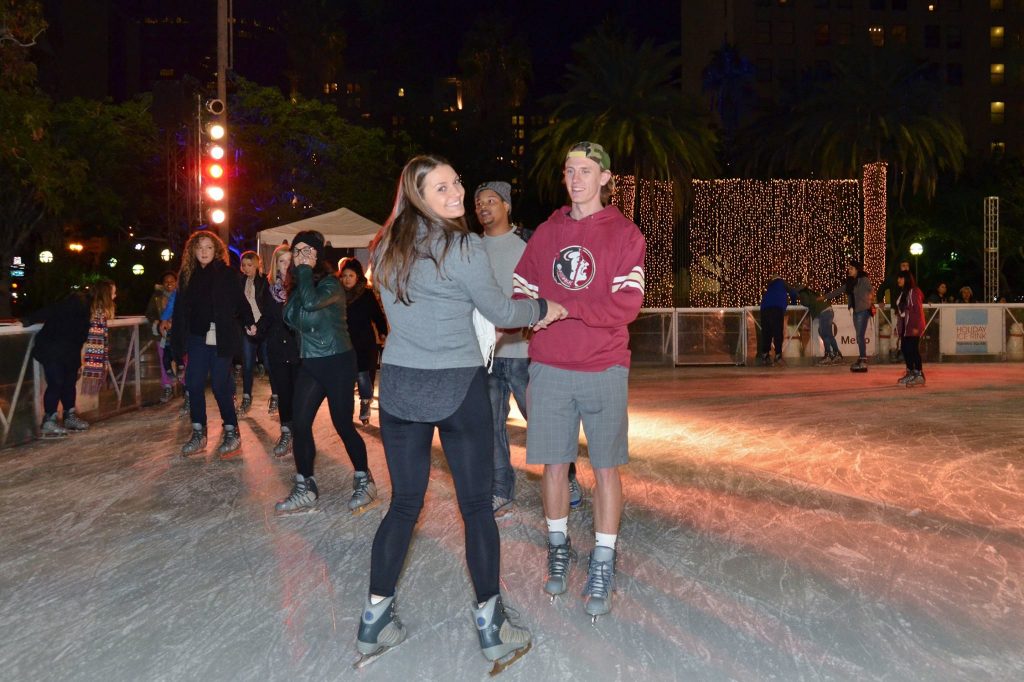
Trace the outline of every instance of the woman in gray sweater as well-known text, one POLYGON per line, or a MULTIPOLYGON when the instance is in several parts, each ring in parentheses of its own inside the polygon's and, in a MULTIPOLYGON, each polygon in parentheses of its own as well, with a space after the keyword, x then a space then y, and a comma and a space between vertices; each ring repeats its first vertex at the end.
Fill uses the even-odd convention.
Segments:
POLYGON ((507 619, 499 590, 500 541, 491 506, 493 433, 486 370, 472 320, 474 308, 497 327, 541 329, 567 315, 561 304, 542 300, 509 300, 495 280, 481 238, 467 231, 463 188, 460 177, 446 161, 436 156, 417 156, 403 168, 392 214, 370 247, 374 277, 391 329, 382 360, 379 395, 381 434, 393 489, 390 507, 373 541, 369 594, 358 628, 357 647, 364 656, 373 656, 405 639, 405 631, 395 612, 395 589, 422 506, 429 478, 432 438, 437 428, 451 473, 465 527, 466 559, 476 594, 473 613, 483 654, 498 665, 504 657, 516 658, 530 648, 530 633, 507 619))

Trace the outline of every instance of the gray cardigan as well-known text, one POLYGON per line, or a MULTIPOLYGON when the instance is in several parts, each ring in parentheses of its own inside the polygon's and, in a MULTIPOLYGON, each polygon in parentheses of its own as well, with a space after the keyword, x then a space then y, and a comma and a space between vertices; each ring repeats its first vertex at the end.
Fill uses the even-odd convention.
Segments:
MULTIPOLYGON (((456 236, 439 273, 433 260, 418 258, 412 267, 407 291, 408 305, 396 300, 394 292, 377 283, 391 330, 383 353, 382 364, 421 369, 440 369, 483 366, 483 361, 472 320, 473 308, 499 328, 528 327, 539 321, 540 305, 536 300, 509 300, 496 281, 480 236, 471 233, 464 240, 456 236)), ((438 230, 429 234, 425 226, 420 228, 421 247, 438 257, 444 244, 438 230)))
MULTIPOLYGON (((872 296, 872 284, 867 276, 858 277, 854 285, 853 300, 848 300, 847 305, 855 312, 862 312, 870 309, 873 303, 872 296)), ((840 287, 828 293, 824 296, 825 300, 830 299, 846 293, 845 287, 840 287)))

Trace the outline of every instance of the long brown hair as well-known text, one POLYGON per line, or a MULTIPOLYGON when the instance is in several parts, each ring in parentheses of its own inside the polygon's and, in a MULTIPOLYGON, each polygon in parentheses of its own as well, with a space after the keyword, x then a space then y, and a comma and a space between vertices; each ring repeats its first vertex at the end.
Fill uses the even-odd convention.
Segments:
POLYGON ((215 252, 214 260, 222 260, 227 266, 229 262, 228 252, 224 243, 217 234, 209 231, 202 230, 193 233, 186 242, 183 252, 182 262, 179 274, 179 285, 182 289, 187 285, 191 275, 199 265, 195 253, 199 240, 208 238, 213 243, 215 252))
POLYGON ((115 311, 114 294, 115 286, 114 282, 109 279, 101 279, 92 284, 92 300, 90 308, 91 317, 97 317, 101 315, 106 319, 111 321, 115 316, 115 311))
POLYGON ((416 260, 423 258, 432 260, 439 271, 457 237, 462 246, 469 234, 465 216, 454 219, 443 218, 430 209, 424 198, 424 177, 439 166, 450 165, 443 157, 435 155, 421 155, 413 158, 406 164, 401 173, 391 214, 370 245, 371 260, 375 279, 379 289, 388 289, 394 292, 396 299, 408 305, 411 301, 408 296, 408 286, 411 270, 416 260), (415 238, 420 224, 425 224, 430 232, 443 234, 444 244, 440 254, 434 254, 415 238))

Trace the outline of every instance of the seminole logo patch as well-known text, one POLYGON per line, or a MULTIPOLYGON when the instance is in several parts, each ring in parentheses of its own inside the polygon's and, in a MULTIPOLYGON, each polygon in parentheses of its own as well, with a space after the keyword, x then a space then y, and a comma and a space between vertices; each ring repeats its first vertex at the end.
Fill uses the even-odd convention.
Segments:
POLYGON ((575 245, 563 248, 555 260, 553 268, 553 279, 561 286, 570 290, 580 290, 585 288, 593 281, 596 271, 596 266, 592 253, 582 246, 575 245))

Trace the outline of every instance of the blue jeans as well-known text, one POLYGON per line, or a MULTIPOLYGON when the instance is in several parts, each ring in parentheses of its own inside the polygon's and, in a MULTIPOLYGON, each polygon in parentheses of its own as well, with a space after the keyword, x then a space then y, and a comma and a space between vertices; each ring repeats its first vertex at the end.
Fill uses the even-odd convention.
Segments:
POLYGON ((859 311, 853 313, 853 318, 859 354, 861 358, 867 358, 866 343, 866 331, 871 315, 870 310, 859 311))
POLYGON ((493 450, 494 474, 493 495, 508 499, 514 499, 515 481, 515 472, 510 461, 510 448, 507 427, 511 393, 525 419, 527 415, 526 391, 529 380, 529 359, 494 357, 492 371, 488 379, 488 390, 493 418, 494 444, 493 450))
POLYGON ((216 346, 206 345, 204 336, 190 335, 187 342, 188 359, 185 382, 189 395, 190 417, 192 423, 206 425, 207 420, 205 390, 207 376, 210 375, 213 392, 224 424, 237 427, 237 418, 233 402, 234 386, 232 375, 232 358, 218 356, 216 346))
POLYGON ((252 395, 254 367, 256 363, 256 354, 258 349, 261 358, 265 359, 267 354, 266 341, 259 343, 255 342, 243 332, 243 339, 242 346, 243 350, 242 383, 242 393, 245 395, 252 395))
POLYGON ((833 331, 834 319, 834 312, 831 308, 827 308, 822 312, 818 318, 818 332, 824 346, 824 351, 826 355, 839 355, 840 351, 833 331))

